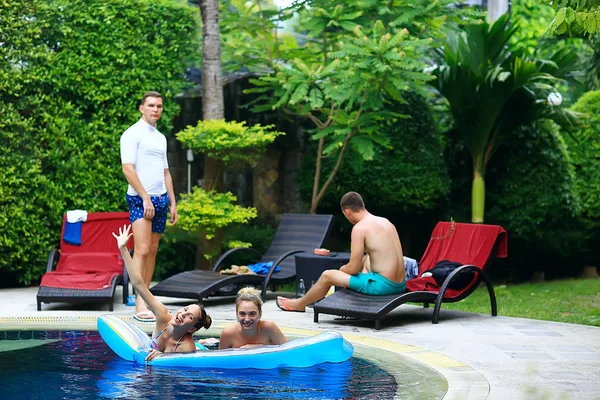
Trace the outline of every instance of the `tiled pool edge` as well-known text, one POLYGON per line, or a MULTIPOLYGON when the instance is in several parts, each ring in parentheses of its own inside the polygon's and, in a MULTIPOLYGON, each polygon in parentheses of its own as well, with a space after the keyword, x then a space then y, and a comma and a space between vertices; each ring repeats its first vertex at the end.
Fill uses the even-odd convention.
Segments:
MULTIPOLYGON (((488 398, 490 386, 487 380, 480 374, 467 365, 444 355, 414 346, 401 344, 384 339, 378 339, 361 335, 341 332, 344 338, 352 343, 372 347, 401 355, 423 364, 435 370, 445 378, 448 384, 448 390, 444 396, 443 400, 466 399, 479 400, 488 398)), ((96 330, 97 316, 81 316, 36 316, 14 317, 0 317, 0 329, 5 330, 47 329, 70 330, 96 330)), ((286 334, 304 336, 317 334, 323 330, 290 327, 280 323, 281 330, 286 334)), ((147 330, 154 325, 150 323, 138 323, 129 315, 117 315, 122 319, 128 322, 133 322, 137 325, 147 330)), ((221 329, 232 321, 222 321, 216 320, 211 329, 221 329)))
MULTIPOLYGON (((487 398, 490 391, 490 386, 485 377, 467 365, 454 359, 441 354, 414 346, 401 344, 384 339, 374 338, 361 335, 341 332, 344 338, 354 344, 358 344, 372 347, 401 355, 423 364, 435 370, 445 378, 448 384, 448 390, 442 399, 447 400, 478 400, 487 398)), ((291 328, 282 326, 283 333, 302 335, 318 334, 319 330, 291 328)))

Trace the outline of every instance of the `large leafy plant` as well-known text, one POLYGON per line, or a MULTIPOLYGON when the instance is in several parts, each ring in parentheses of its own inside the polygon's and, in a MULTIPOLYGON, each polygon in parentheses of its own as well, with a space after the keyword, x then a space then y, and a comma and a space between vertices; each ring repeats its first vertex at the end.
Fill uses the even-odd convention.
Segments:
POLYGON ((485 174, 488 163, 498 149, 517 128, 543 118, 553 118, 572 125, 576 120, 574 114, 547 101, 548 95, 557 90, 555 86, 560 80, 552 74, 558 71, 557 63, 549 61, 522 57, 515 53, 511 38, 519 27, 511 23, 508 15, 503 15, 492 26, 485 23, 450 31, 440 54, 439 65, 434 72, 437 78, 433 84, 448 101, 455 125, 455 132, 471 154, 473 165, 472 198, 472 222, 479 223, 484 222, 485 196, 485 174))
POLYGON ((397 119, 402 116, 383 108, 387 101, 404 102, 402 92, 410 88, 418 91, 430 77, 422 72, 424 65, 419 58, 427 47, 429 40, 412 40, 407 30, 402 30, 392 35, 381 22, 377 21, 367 33, 358 25, 351 36, 342 35, 338 37, 335 49, 327 54, 327 60, 296 58, 283 65, 278 65, 274 74, 262 77, 254 81, 258 88, 251 91, 261 93, 264 104, 255 109, 281 109, 290 114, 308 118, 313 124, 312 138, 318 142, 311 206, 311 212, 315 212, 320 201, 339 169, 346 151, 351 147, 356 154, 367 160, 373 158, 375 146, 389 146, 389 138, 378 129, 382 121, 397 119), (323 181, 321 174, 322 159, 326 157, 335 157, 336 162, 328 177, 323 181))

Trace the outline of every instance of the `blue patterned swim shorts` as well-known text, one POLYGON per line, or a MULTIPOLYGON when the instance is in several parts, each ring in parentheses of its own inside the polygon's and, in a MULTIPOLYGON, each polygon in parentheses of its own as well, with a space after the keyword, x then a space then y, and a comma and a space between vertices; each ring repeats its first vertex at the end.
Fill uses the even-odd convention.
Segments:
MULTIPOLYGON (((152 232, 161 234, 164 233, 170 204, 168 193, 159 196, 151 197, 152 204, 154 205, 155 210, 155 214, 152 220, 152 232)), ((144 211, 143 204, 143 200, 139 195, 132 196, 127 193, 126 198, 129 207, 130 217, 130 223, 132 224, 137 220, 143 217, 144 211)))

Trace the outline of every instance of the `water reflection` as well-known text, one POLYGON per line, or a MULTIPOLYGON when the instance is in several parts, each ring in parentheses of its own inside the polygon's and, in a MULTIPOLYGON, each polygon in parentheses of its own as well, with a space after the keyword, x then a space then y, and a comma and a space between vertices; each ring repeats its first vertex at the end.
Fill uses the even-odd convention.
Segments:
POLYGON ((198 370, 194 369, 171 369, 146 367, 119 359, 115 359, 109 363, 98 382, 99 394, 109 398, 135 397, 173 399, 188 396, 201 396, 206 398, 253 399, 285 398, 304 399, 334 399, 351 398, 351 384, 354 367, 353 360, 335 364, 325 363, 309 368, 281 368, 268 370, 248 369, 241 370, 221 369, 198 370))
POLYGON ((10 351, 0 351, 0 398, 21 399, 94 399, 99 398, 184 399, 191 398, 218 399, 391 399, 396 395, 398 387, 394 378, 385 370, 363 358, 353 357, 347 362, 335 364, 326 363, 308 368, 283 368, 268 370, 245 369, 241 370, 212 370, 152 368, 126 361, 119 358, 108 348, 96 332, 22 332, 18 335, 3 335, 0 331, 0 340, 22 340, 47 341, 43 345, 10 351))

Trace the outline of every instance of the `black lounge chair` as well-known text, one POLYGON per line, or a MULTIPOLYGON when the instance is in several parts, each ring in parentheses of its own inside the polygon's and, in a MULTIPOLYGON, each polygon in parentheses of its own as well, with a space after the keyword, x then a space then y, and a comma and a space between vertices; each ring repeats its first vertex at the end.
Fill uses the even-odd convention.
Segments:
POLYGON ((375 329, 380 330, 382 320, 390 311, 407 302, 423 303, 426 309, 431 302, 435 304, 433 312, 432 323, 437 324, 442 303, 459 301, 469 296, 482 281, 486 284, 490 298, 492 316, 497 316, 497 304, 492 284, 483 271, 493 256, 500 257, 507 257, 507 232, 501 227, 496 225, 470 224, 450 222, 439 222, 434 229, 428 246, 419 265, 419 276, 407 282, 407 292, 400 295, 375 296, 362 294, 346 289, 340 290, 316 303, 313 308, 314 312, 314 322, 318 322, 319 314, 329 314, 375 321, 375 329), (431 269, 437 262, 444 260, 450 260, 463 264, 448 275, 440 287, 433 277, 420 277, 426 271, 431 269), (470 283, 459 289, 451 289, 461 273, 474 273, 470 283))
POLYGON ((57 302, 72 303, 108 303, 109 311, 113 311, 113 300, 117 284, 123 284, 123 303, 127 303, 128 291, 128 278, 122 258, 111 233, 129 223, 129 212, 97 212, 88 214, 86 222, 82 222, 80 226, 81 230, 76 235, 80 241, 81 245, 71 244, 65 241, 65 234, 68 228, 65 214, 63 218, 60 245, 60 251, 55 248, 51 249, 48 260, 46 272, 42 277, 37 296, 37 309, 41 312, 41 304, 57 302), (56 270, 52 269, 56 261, 56 270))
POLYGON ((229 250, 222 255, 215 263, 212 271, 195 270, 183 272, 170 277, 155 285, 150 290, 154 295, 170 297, 189 298, 198 300, 218 294, 220 290, 232 285, 241 285, 262 286, 261 297, 265 299, 268 286, 273 287, 294 281, 296 273, 294 254, 305 252, 313 252, 315 248, 321 248, 328 235, 333 218, 331 215, 284 214, 272 242, 264 255, 251 248, 238 248, 229 250), (258 262, 264 263, 273 261, 273 265, 266 274, 222 275, 218 272, 222 267, 226 259, 234 253, 247 252, 254 253, 258 262), (273 272, 277 266, 281 267, 279 272, 273 272))

